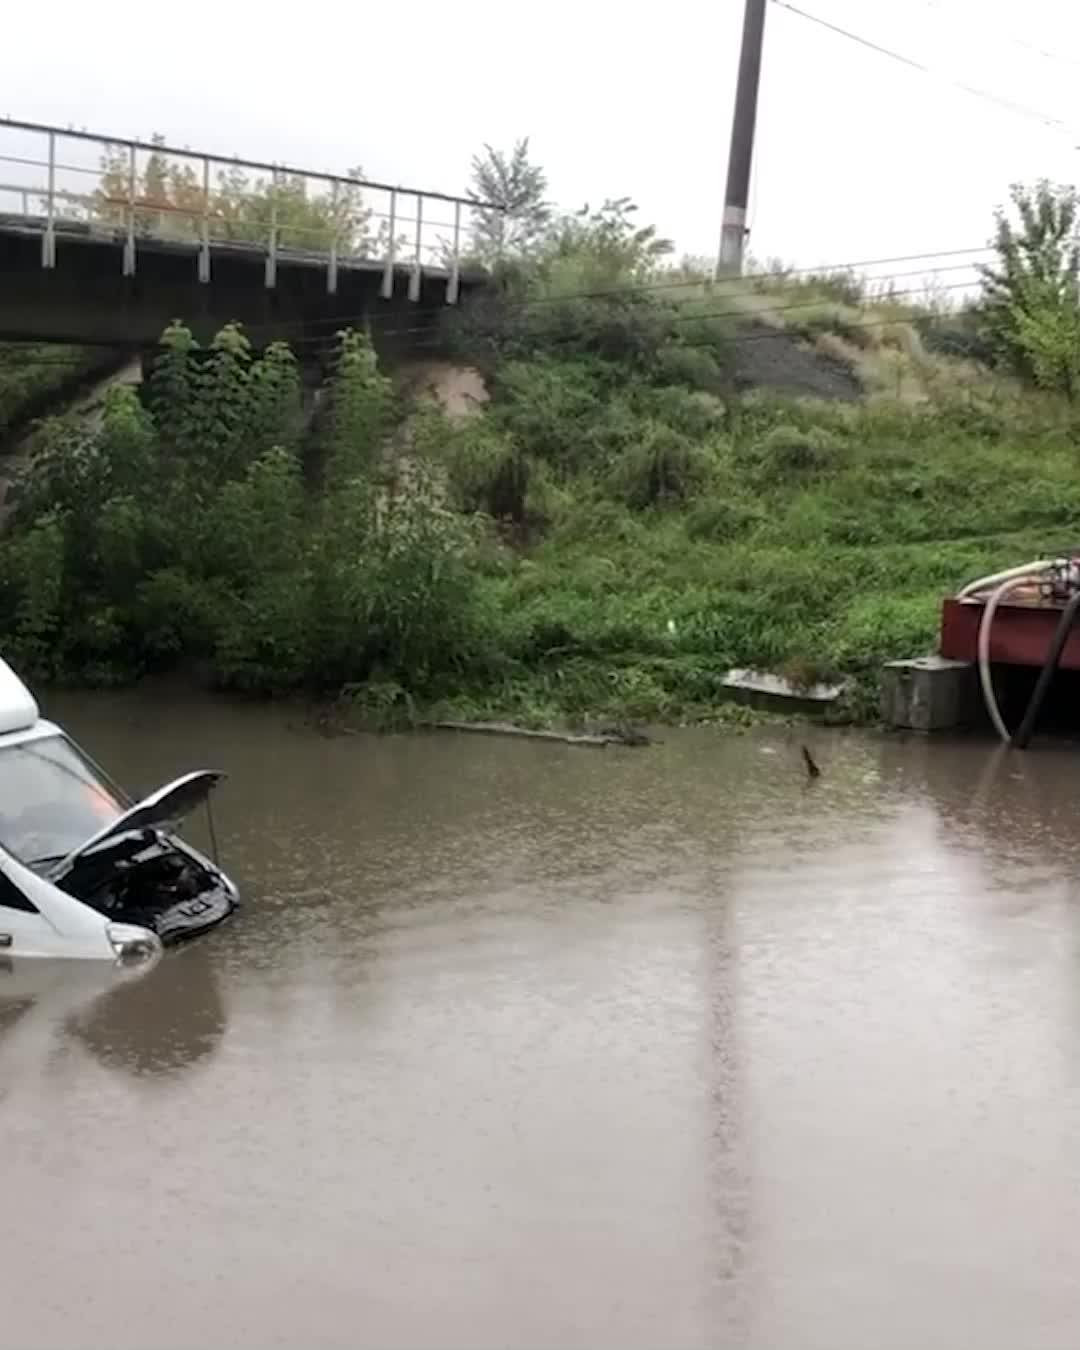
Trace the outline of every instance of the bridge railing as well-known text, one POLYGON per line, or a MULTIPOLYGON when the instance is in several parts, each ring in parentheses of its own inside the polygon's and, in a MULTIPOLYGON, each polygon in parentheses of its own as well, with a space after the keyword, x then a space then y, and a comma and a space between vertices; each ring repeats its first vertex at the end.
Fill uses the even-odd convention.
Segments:
POLYGON ((388 298, 404 283, 412 300, 418 300, 425 274, 445 279, 447 302, 457 302, 462 269, 468 267, 475 226, 479 220, 490 222, 496 209, 468 198, 276 164, 218 156, 160 142, 109 138, 82 130, 0 119, 0 225, 41 233, 41 267, 57 267, 57 240, 104 239, 117 243, 122 274, 136 275, 140 250, 148 245, 190 252, 199 281, 211 282, 215 256, 255 250, 263 257, 265 286, 274 288, 282 259, 323 268, 328 292, 336 292, 339 272, 346 267, 382 271, 381 293, 388 298))

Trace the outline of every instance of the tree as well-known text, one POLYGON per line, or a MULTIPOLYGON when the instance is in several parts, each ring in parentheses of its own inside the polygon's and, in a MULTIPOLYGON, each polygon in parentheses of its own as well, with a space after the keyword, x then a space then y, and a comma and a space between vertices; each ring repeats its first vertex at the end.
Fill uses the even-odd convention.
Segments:
MULTIPOLYGON (((218 186, 211 199, 214 218, 211 231, 218 237, 267 244, 272 224, 276 229, 278 245, 314 251, 326 251, 335 240, 340 253, 361 253, 370 242, 371 209, 364 205, 361 188, 350 182, 321 194, 309 194, 307 179, 301 175, 280 175, 273 179, 249 179, 238 166, 218 174, 218 186)), ((362 171, 358 165, 348 171, 348 178, 359 178, 362 171)))
POLYGON ((587 204, 580 212, 560 217, 551 231, 548 252, 552 260, 571 258, 586 259, 597 283, 607 280, 613 284, 630 279, 640 279, 653 271, 659 261, 673 251, 673 241, 660 236, 655 225, 638 225, 635 218, 639 208, 629 197, 605 200, 597 210, 591 210, 587 204))
POLYGON ((1080 391, 1080 308, 1074 295, 1063 294, 1056 286, 1032 284, 1027 293, 1029 305, 1018 310, 1014 319, 1015 328, 1014 341, 1035 383, 1041 387, 1062 392, 1072 402, 1080 391))
MULTIPOLYGON (((190 239, 201 238, 205 217, 211 238, 250 242, 266 246, 273 226, 278 245, 323 252, 335 241, 341 254, 369 252, 371 210, 365 205, 361 188, 350 180, 319 193, 311 193, 306 176, 282 174, 272 178, 250 178, 238 164, 216 172, 216 183, 204 191, 201 165, 195 160, 171 160, 158 148, 142 159, 137 154, 135 180, 132 184, 130 151, 125 145, 108 145, 101 159, 100 178, 89 209, 94 220, 126 229, 132 205, 137 234, 190 239)), ((361 179, 363 170, 358 165, 348 170, 347 179, 361 179)), ((156 148, 165 143, 157 133, 151 139, 156 148)))
POLYGON ((1010 197, 1019 222, 1015 225, 1005 210, 997 211, 994 247, 998 257, 997 265, 981 268, 986 319, 997 350, 1020 374, 1046 387, 1059 388, 1071 396, 1076 390, 1077 357, 1073 346, 1080 329, 1080 242, 1077 231, 1080 203, 1076 189, 1041 180, 1032 188, 1014 184, 1010 197))
POLYGON ((528 358, 545 351, 586 353, 607 360, 633 362, 639 369, 653 365, 658 349, 675 341, 670 303, 647 294, 640 284, 657 274, 674 245, 653 226, 639 222, 637 204, 629 197, 605 199, 597 209, 586 205, 576 213, 556 213, 544 199, 546 175, 528 159, 528 140, 521 140, 509 156, 487 146, 473 161, 472 192, 475 200, 482 192, 493 206, 479 209, 472 241, 474 258, 488 268, 501 261, 495 280, 447 323, 448 335, 463 355, 489 371, 501 360, 528 358))
POLYGON ((476 209, 472 231, 471 249, 478 261, 489 266, 502 258, 525 255, 533 250, 546 234, 552 218, 551 207, 545 199, 547 180, 544 170, 529 158, 529 141, 527 137, 517 141, 510 153, 500 151, 485 143, 483 153, 473 157, 471 168, 470 197, 481 205, 476 209))
MULTIPOLYGON (((99 180, 90 209, 94 220, 126 228, 129 212, 134 204, 134 227, 137 234, 192 239, 200 235, 200 219, 204 212, 204 195, 202 185, 191 163, 170 161, 160 149, 153 149, 139 170, 137 155, 134 183, 131 179, 132 168, 129 148, 119 144, 109 144, 103 153, 99 180)), ((151 137, 154 147, 163 146, 164 140, 160 133, 151 137)))

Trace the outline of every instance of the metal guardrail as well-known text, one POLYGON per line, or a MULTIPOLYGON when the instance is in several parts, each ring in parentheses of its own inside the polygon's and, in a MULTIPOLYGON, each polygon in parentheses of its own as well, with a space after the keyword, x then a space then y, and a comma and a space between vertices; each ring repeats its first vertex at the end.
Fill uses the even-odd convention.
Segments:
POLYGON ((122 275, 135 276, 140 245, 153 244, 192 249, 199 282, 210 283, 215 253, 257 248, 264 255, 264 285, 274 288, 281 259, 325 267, 327 293, 335 294, 341 268, 382 270, 381 294, 392 297, 399 272, 407 272, 409 300, 418 301, 424 274, 446 277, 446 303, 455 304, 459 295, 462 258, 477 212, 498 209, 468 198, 259 161, 225 157, 160 143, 110 137, 82 130, 0 118, 0 210, 8 224, 41 233, 41 266, 55 269, 57 237, 108 239, 120 243, 122 275))

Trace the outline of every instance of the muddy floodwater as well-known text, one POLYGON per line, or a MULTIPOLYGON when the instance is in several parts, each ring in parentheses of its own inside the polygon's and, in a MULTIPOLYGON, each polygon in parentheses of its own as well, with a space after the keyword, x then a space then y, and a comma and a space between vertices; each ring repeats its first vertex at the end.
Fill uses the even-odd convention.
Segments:
POLYGON ((227 769, 216 815, 224 859, 247 899, 237 919, 133 981, 102 969, 0 967, 0 1345, 25 1348, 418 1347, 730 1348, 734 1350, 1076 1350, 1080 1322, 1080 751, 1050 748, 1006 758, 989 746, 831 733, 673 731, 650 750, 595 750, 456 735, 324 738, 294 710, 156 693, 53 697, 46 704, 128 787, 144 791, 187 767, 227 769), (798 753, 807 738, 824 772, 810 784, 798 753))

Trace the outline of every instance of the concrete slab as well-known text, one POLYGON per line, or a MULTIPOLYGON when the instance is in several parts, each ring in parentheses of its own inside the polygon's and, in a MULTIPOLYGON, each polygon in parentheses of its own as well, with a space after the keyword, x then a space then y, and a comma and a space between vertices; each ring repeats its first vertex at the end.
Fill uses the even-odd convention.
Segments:
POLYGON ((781 711, 825 714, 827 710, 837 704, 849 686, 845 683, 836 684, 818 683, 806 686, 799 686, 778 675, 747 669, 733 669, 728 671, 722 682, 722 687, 736 698, 764 707, 771 707, 781 711))
POLYGON ((881 686, 881 716, 889 726, 929 732, 950 730, 973 721, 978 707, 978 694, 974 663, 950 659, 937 654, 908 660, 888 662, 883 668, 881 686))

